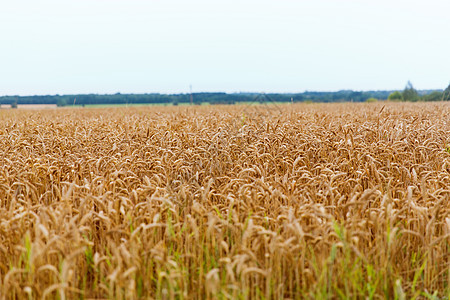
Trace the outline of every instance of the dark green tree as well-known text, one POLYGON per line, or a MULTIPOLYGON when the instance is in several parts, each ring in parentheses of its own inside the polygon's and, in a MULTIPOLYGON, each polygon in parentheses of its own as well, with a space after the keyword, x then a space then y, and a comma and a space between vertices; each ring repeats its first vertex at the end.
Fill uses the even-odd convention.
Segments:
POLYGON ((11 104, 11 108, 16 109, 18 108, 18 101, 16 96, 15 98, 11 104))
POLYGON ((442 98, 443 101, 450 101, 450 83, 447 88, 443 91, 442 98))
POLYGON ((404 102, 405 101, 418 101, 420 98, 418 93, 416 89, 415 89, 410 81, 409 80, 402 94, 404 102))
POLYGON ((67 101, 66 99, 61 97, 61 99, 60 97, 57 101, 57 105, 58 107, 65 106, 67 105, 67 101))
POLYGON ((392 93, 388 96, 388 100, 393 101, 402 101, 403 99, 402 93, 398 91, 396 91, 392 93))
POLYGON ((431 93, 423 96, 422 99, 424 101, 441 101, 443 97, 443 93, 439 91, 435 91, 431 93))

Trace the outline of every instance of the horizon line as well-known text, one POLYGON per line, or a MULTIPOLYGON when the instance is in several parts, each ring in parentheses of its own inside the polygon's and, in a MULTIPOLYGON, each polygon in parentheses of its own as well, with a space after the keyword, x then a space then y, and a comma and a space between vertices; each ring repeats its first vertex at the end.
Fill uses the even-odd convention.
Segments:
MULTIPOLYGON (((342 89, 339 90, 305 90, 302 92, 285 92, 247 91, 230 92, 222 91, 201 91, 191 92, 194 94, 216 94, 214 93, 221 94, 292 94, 315 93, 332 93, 348 91, 355 92, 390 92, 401 91, 405 89, 380 89, 364 90, 342 89)), ((153 94, 166 95, 187 95, 192 94, 189 92, 179 92, 175 93, 163 92, 119 92, 103 93, 96 92, 82 93, 66 93, 62 94, 58 93, 52 94, 4 94, 0 95, 0 97, 21 97, 44 96, 61 96, 84 95, 149 95, 153 94)), ((431 88, 427 89, 415 89, 418 91, 442 91, 446 88, 436 89, 431 88)))

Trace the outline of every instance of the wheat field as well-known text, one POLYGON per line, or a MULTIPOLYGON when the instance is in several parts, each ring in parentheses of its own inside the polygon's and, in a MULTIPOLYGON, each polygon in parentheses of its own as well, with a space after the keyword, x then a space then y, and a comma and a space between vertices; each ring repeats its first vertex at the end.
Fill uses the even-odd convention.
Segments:
POLYGON ((0 110, 0 295, 2 299, 346 299, 450 299, 450 103, 371 103, 367 104, 312 104, 110 108, 104 109, 0 110))

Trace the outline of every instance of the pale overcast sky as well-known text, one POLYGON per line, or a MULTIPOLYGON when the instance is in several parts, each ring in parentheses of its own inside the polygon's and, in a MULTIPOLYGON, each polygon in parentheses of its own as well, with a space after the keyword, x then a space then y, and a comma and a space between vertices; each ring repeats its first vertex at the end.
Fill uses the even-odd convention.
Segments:
POLYGON ((450 0, 381 0, 377 1, 349 0, 314 0, 304 1, 282 0, 202 0, 0 0, 0 95, 58 94, 77 93, 135 93, 154 92, 171 93, 188 92, 191 83, 195 92, 203 91, 302 92, 306 90, 333 90, 348 89, 361 90, 402 89, 410 79, 417 89, 445 88, 450 83, 450 0))

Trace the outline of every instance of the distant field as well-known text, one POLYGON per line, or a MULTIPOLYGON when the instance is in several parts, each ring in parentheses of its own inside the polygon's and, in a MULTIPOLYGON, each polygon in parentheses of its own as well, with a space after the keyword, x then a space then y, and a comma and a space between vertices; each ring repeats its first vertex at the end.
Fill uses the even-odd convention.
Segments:
POLYGON ((58 298, 159 299, 412 299, 449 299, 450 293, 450 105, 446 103, 390 103, 322 104, 146 107, 39 110, 0 110, 0 296, 10 299, 58 298))
MULTIPOLYGON (((149 106, 153 107, 184 106, 191 106, 190 103, 179 103, 178 105, 174 105, 171 103, 132 103, 130 104, 97 104, 75 105, 68 105, 59 107, 55 104, 19 104, 18 107, 20 109, 31 109, 35 110, 39 109, 74 108, 103 108, 140 107, 144 107, 149 106)), ((291 102, 271 102, 259 103, 257 100, 252 102, 242 102, 233 105, 250 106, 256 106, 260 105, 271 106, 278 106, 291 105, 291 102)), ((0 108, 9 109, 11 108, 11 104, 2 104, 0 108)), ((199 106, 212 105, 206 102, 202 102, 199 106)), ((227 106, 230 104, 213 104, 215 106, 227 106)), ((306 102, 303 104, 313 104, 310 102, 306 102)))
MULTIPOLYGON (((17 108, 22 109, 34 109, 32 110, 41 109, 56 109, 58 105, 54 104, 19 104, 17 107, 17 108)), ((9 105, 2 104, 0 108, 11 108, 11 105, 7 104, 9 105)))
MULTIPOLYGON (((115 107, 131 107, 150 106, 172 106, 172 104, 171 103, 167 104, 163 103, 134 103, 130 104, 88 104, 83 107, 92 108, 96 108, 115 107)), ((80 107, 82 106, 76 105, 76 107, 80 107)))
POLYGON ((57 107, 57 105, 55 104, 44 104, 32 105, 34 104, 20 105, 19 103, 18 108, 21 109, 56 109, 57 107))
MULTIPOLYGON (((89 104, 84 106, 84 107, 91 108, 97 108, 118 107, 129 107, 150 106, 174 106, 172 103, 133 103, 131 104, 89 104)), ((242 102, 238 104, 234 104, 237 105, 260 105, 259 103, 255 101, 256 102, 242 102)), ((289 104, 285 102, 269 102, 264 105, 278 105, 276 106, 282 105, 289 104)), ((190 103, 180 103, 176 106, 191 106, 190 103)), ((204 102, 199 106, 211 105, 210 103, 204 102)), ((228 104, 213 104, 216 105, 223 106, 228 104)), ((80 107, 82 106, 76 105, 74 106, 76 107, 80 107)), ((72 106, 68 106, 66 107, 70 107, 72 106)), ((197 106, 199 105, 194 105, 197 106)))

